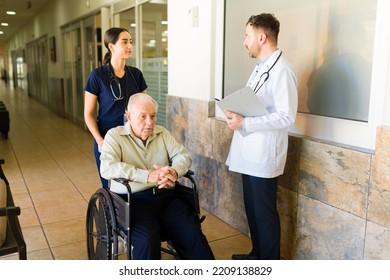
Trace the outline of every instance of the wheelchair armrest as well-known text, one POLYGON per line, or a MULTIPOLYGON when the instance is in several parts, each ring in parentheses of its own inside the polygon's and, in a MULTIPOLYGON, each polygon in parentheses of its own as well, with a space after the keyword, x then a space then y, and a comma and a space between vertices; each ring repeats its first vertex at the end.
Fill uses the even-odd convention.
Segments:
POLYGON ((127 183, 131 180, 124 178, 117 178, 113 179, 113 180, 122 184, 129 184, 127 183))
POLYGON ((130 184, 129 185, 130 180, 125 178, 116 178, 109 180, 109 189, 113 192, 120 194, 130 194, 132 193, 131 189, 130 184))
POLYGON ((196 187, 195 179, 193 178, 194 172, 192 170, 188 170, 186 174, 182 177, 189 179, 191 181, 192 185, 191 187, 194 188, 195 192, 196 190, 197 192, 196 187))

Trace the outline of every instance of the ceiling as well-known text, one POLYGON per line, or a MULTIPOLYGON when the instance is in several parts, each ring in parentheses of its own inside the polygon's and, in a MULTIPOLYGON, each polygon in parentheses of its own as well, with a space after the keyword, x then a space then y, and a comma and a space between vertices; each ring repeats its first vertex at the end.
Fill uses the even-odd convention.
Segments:
POLYGON ((4 23, 8 23, 8 26, 4 26, 0 25, 0 30, 4 33, 0 35, 0 43, 4 43, 10 40, 15 33, 20 29, 31 19, 36 15, 39 11, 49 0, 0 0, 0 24, 4 23), (5 13, 10 10, 15 11, 17 15, 9 15, 5 13))

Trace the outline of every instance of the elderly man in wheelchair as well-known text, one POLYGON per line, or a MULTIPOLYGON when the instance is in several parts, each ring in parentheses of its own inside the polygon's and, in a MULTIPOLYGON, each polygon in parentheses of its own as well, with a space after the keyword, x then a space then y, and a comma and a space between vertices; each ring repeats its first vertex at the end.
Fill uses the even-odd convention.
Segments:
POLYGON ((178 143, 164 127, 156 125, 157 109, 157 102, 147 94, 138 93, 130 97, 126 114, 127 123, 123 126, 111 129, 105 137, 101 153, 101 164, 100 171, 102 176, 110 181, 110 190, 99 189, 91 198, 87 215, 87 233, 88 253, 90 258, 115 259, 118 254, 120 243, 126 243, 124 250, 128 252, 128 259, 161 259, 161 241, 169 241, 178 259, 215 259, 213 254, 206 238, 202 232, 198 215, 194 215, 195 211, 192 206, 183 199, 175 186, 179 177, 186 175, 191 164, 190 156, 184 147, 178 143), (96 206, 97 199, 101 199, 100 204, 96 206), (97 225, 93 225, 92 219, 97 225))

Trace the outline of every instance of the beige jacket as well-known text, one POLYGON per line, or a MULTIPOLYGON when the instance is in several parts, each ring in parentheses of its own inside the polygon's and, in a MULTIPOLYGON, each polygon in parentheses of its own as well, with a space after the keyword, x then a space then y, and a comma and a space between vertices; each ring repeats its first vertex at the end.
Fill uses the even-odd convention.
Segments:
POLYGON ((114 128, 108 131, 105 137, 100 158, 101 162, 100 169, 101 175, 106 179, 123 178, 130 179, 131 183, 132 192, 138 192, 157 185, 147 181, 149 171, 154 169, 152 165, 156 164, 162 166, 170 165, 175 169, 179 177, 183 176, 188 170, 192 162, 189 153, 182 145, 177 142, 167 129, 158 125, 155 126, 153 134, 148 139, 145 146, 141 140, 134 135, 128 122, 125 125, 114 128))

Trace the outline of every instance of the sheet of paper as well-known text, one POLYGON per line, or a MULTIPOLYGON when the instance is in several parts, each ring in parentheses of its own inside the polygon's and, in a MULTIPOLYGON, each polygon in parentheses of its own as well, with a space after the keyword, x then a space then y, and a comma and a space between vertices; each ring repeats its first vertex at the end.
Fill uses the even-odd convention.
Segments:
POLYGON ((253 91, 250 87, 246 87, 239 90, 227 96, 223 99, 216 102, 216 103, 222 111, 227 110, 237 113, 246 117, 250 117, 261 116, 267 114, 267 110, 257 97, 253 91))
MULTIPOLYGON (((227 110, 237 113, 245 117, 252 117, 261 116, 267 114, 268 112, 265 107, 257 97, 253 91, 250 87, 246 87, 239 90, 227 96, 223 99, 216 102, 217 106, 225 113, 224 111, 227 110)), ((239 130, 242 136, 249 135, 245 131, 239 130)))

